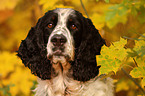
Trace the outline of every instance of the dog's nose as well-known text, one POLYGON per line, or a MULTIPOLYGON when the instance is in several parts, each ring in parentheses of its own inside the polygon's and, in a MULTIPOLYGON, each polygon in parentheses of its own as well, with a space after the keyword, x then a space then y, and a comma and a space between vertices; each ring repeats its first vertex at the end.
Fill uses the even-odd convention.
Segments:
POLYGON ((51 39, 51 43, 52 41, 53 45, 57 47, 62 46, 65 44, 67 40, 65 36, 63 35, 56 35, 58 34, 54 35, 51 39))

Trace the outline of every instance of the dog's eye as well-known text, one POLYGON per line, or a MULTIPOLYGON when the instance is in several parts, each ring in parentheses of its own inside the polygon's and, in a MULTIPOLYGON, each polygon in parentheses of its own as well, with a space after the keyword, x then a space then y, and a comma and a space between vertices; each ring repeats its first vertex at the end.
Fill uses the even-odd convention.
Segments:
POLYGON ((71 27, 73 30, 77 29, 76 25, 72 24, 71 27))
POLYGON ((51 24, 50 22, 48 25, 48 28, 52 28, 53 26, 52 22, 51 24))

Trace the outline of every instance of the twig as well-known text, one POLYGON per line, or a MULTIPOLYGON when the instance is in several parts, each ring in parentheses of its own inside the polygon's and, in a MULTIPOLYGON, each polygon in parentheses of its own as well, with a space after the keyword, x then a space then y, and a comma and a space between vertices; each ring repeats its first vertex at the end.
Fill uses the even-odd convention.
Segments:
POLYGON ((85 13, 87 16, 88 19, 89 17, 89 16, 87 12, 83 3, 82 0, 80 0, 82 7, 85 12, 85 13))
POLYGON ((136 67, 138 67, 138 65, 135 59, 133 57, 133 59, 135 63, 136 67))
POLYGON ((130 76, 122 67, 121 70, 125 73, 123 74, 127 75, 127 77, 135 83, 143 93, 144 95, 145 93, 145 92, 143 88, 134 80, 135 79, 131 77, 133 76, 130 76))

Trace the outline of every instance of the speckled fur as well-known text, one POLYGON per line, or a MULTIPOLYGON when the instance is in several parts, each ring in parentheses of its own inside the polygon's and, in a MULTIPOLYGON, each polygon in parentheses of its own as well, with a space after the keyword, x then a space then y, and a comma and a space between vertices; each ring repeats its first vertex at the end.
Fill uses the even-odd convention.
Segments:
POLYGON ((40 18, 35 26, 31 28, 25 40, 22 40, 22 42, 19 48, 18 53, 17 55, 21 58, 24 65, 30 69, 32 73, 38 77, 38 83, 37 87, 34 91, 36 92, 36 96, 113 96, 113 84, 112 79, 108 78, 101 80, 101 77, 98 77, 99 70, 100 66, 97 66, 96 61, 96 55, 100 55, 100 52, 101 48, 105 43, 104 39, 101 37, 98 31, 93 24, 90 19, 83 17, 81 13, 72 9, 68 8, 58 8, 60 9, 51 10, 47 12, 44 16, 40 18), (64 56, 57 56, 53 55, 52 49, 53 45, 50 41, 51 37, 56 34, 63 34, 67 39, 67 41, 65 45, 64 56), (77 26, 77 30, 71 30, 69 26, 70 22, 76 24, 77 26), (52 27, 54 28, 48 28, 47 26, 49 22, 52 22, 52 18, 56 18, 53 22, 55 26, 52 27))

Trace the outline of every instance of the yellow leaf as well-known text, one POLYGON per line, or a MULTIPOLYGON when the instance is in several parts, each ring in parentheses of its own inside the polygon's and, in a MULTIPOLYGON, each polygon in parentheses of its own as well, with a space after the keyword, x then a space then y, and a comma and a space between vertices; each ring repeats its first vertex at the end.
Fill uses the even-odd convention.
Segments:
POLYGON ((145 76, 141 82, 141 85, 143 89, 145 86, 145 76))
POLYGON ((101 51, 101 55, 99 56, 98 57, 97 62, 98 60, 98 65, 101 65, 100 72, 100 74, 106 74, 112 71, 114 71, 116 73, 123 64, 123 63, 128 61, 129 60, 131 59, 127 59, 127 51, 131 49, 125 49, 124 47, 127 42, 127 40, 125 40, 121 38, 120 37, 120 41, 113 42, 113 44, 109 47, 103 46, 101 51))
POLYGON ((116 24, 121 23, 125 24, 127 21, 127 16, 126 15, 122 16, 116 15, 115 17, 110 20, 106 22, 107 25, 110 29, 114 27, 116 24))
POLYGON ((59 0, 40 0, 39 3, 41 5, 43 5, 43 10, 46 11, 53 8, 55 5, 59 0))
POLYGON ((20 91, 27 96, 29 95, 32 90, 31 89, 31 88, 33 84, 32 80, 33 81, 36 80, 36 77, 32 75, 29 69, 27 68, 25 68, 21 66, 22 67, 17 67, 16 72, 13 74, 12 75, 9 81, 10 82, 14 84, 15 86, 10 89, 10 93, 14 95, 12 96, 16 96, 13 94, 18 94, 20 91))
POLYGON ((51 8, 54 8, 52 9, 59 8, 74 8, 71 6, 65 6, 62 4, 58 4, 60 5, 57 5, 51 8))
POLYGON ((14 9, 19 0, 0 0, 0 10, 10 9, 14 9))
POLYGON ((2 77, 2 81, 3 85, 7 85, 11 84, 15 86, 10 87, 10 94, 11 92, 12 96, 15 96, 21 92, 26 96, 28 96, 29 95, 31 91, 30 88, 32 87, 33 83, 32 81, 36 80, 36 77, 35 76, 31 74, 30 69, 24 67, 24 65, 23 65, 21 60, 16 56, 16 53, 12 53, 5 51, 1 53, 0 54, 0 74, 2 77), (8 76, 7 77, 7 78, 4 77, 8 76))
POLYGON ((105 24, 104 20, 105 22, 105 17, 100 14, 94 13, 91 17, 91 21, 92 19, 93 23, 98 30, 99 28, 99 30, 103 28, 105 24))
POLYGON ((127 90, 125 91, 129 90, 129 86, 128 86, 127 82, 121 81, 122 82, 118 82, 116 86, 116 92, 122 91, 123 90, 127 90))
POLYGON ((16 54, 5 51, 3 52, 1 52, 0 55, 0 73, 3 78, 10 72, 14 71, 15 67, 15 64, 16 66, 19 61, 17 57, 16 58, 16 54))

